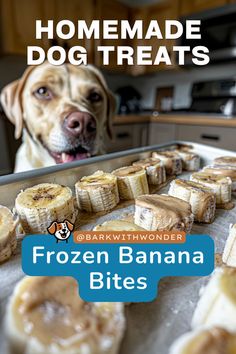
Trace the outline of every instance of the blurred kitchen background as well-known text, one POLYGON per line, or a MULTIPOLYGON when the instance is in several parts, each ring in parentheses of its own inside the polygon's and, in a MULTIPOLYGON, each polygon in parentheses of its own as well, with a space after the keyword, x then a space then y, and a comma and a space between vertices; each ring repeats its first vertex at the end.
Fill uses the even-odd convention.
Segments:
MULTIPOLYGON (((79 18, 89 22, 93 19, 130 19, 142 19, 148 23, 152 19, 158 20, 162 28, 166 19, 179 19, 183 21, 194 18, 202 20, 201 32, 203 37, 199 44, 206 45, 210 50, 211 63, 204 67, 192 66, 190 56, 185 66, 139 66, 129 67, 115 65, 115 57, 107 68, 101 67, 101 58, 95 49, 97 45, 151 45, 155 46, 159 45, 154 39, 145 41, 134 40, 130 41, 119 40, 115 42, 102 40, 85 40, 79 43, 87 48, 90 62, 101 68, 111 89, 116 93, 118 102, 117 114, 114 120, 114 143, 107 143, 107 151, 111 152, 180 139, 202 143, 235 151, 236 145, 236 7, 236 0, 76 0, 0 0, 0 36, 0 89, 21 75, 26 67, 26 46, 37 45, 35 38, 35 19, 45 20, 52 19, 56 20, 69 19, 76 22, 79 18)), ((1 111, 0 128, 1 156, 0 161, 0 175, 13 171, 15 152, 21 141, 15 141, 13 128, 1 111)), ((62 45, 66 48, 79 44, 76 38, 66 42, 56 38, 52 40, 41 40, 39 45, 46 49, 53 45, 62 45)), ((174 54, 170 51, 175 42, 162 40, 160 44, 167 46, 174 61, 174 54)), ((197 42, 183 41, 177 44, 195 46, 197 42)))

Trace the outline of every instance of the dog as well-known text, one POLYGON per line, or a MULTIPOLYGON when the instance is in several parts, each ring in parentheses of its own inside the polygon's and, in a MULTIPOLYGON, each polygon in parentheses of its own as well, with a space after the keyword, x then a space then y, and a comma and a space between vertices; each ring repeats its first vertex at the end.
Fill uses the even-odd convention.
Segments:
POLYGON ((112 139, 112 120, 115 110, 115 99, 112 93, 108 88, 105 79, 98 69, 90 65, 84 66, 74 66, 70 64, 55 66, 46 62, 41 65, 28 67, 21 78, 9 84, 2 90, 0 98, 3 109, 7 117, 15 126, 15 139, 22 137, 23 142, 16 154, 15 172, 19 172, 82 159, 104 153, 104 133, 112 139))
POLYGON ((69 222, 68 220, 64 220, 62 223, 54 222, 47 228, 49 229, 47 229, 50 234, 55 236, 57 240, 57 244, 60 241, 66 241, 67 244, 68 242, 68 240, 74 228, 74 225, 69 222))

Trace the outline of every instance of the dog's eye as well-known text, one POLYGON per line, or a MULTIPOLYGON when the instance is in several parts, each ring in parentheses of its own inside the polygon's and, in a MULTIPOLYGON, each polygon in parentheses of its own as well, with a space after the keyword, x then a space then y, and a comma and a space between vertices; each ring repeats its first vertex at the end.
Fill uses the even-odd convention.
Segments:
POLYGON ((94 91, 92 92, 88 95, 87 99, 92 102, 98 102, 102 100, 102 96, 98 93, 94 91))
POLYGON ((34 93, 35 96, 40 99, 50 100, 52 97, 52 93, 47 87, 43 86, 43 87, 38 88, 34 93))

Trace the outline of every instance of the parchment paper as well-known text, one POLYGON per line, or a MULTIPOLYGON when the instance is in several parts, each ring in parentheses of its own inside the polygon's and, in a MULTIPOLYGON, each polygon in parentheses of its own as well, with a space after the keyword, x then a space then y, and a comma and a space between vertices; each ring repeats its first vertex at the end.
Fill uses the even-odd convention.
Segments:
MULTIPOLYGON (((167 354, 170 346, 176 338, 190 329, 190 324, 193 312, 199 297, 199 291, 206 282, 208 278, 174 277, 163 279, 159 285, 159 296, 154 302, 148 303, 132 304, 126 307, 127 329, 120 350, 120 354, 167 354)), ((0 353, 3 354, 7 353, 3 327, 3 320, 6 309, 7 301, 13 290, 16 283, 23 277, 23 273, 21 269, 20 248, 20 241, 16 253, 7 263, 0 265, 0 353)), ((230 223, 236 223, 236 208, 229 211, 217 209, 215 222, 209 225, 199 224, 195 224, 191 233, 207 234, 211 235, 215 241, 216 252, 221 253, 228 235, 228 231, 230 223)), ((121 208, 120 207, 109 214, 97 217, 91 217, 84 214, 82 223, 80 222, 80 228, 86 230, 91 230, 95 225, 111 219, 122 218, 126 219, 132 217, 134 205, 129 202, 121 208)), ((167 193, 169 187, 168 186, 161 189, 158 193, 167 193)), ((188 178, 189 174, 184 174, 180 178, 188 178)))

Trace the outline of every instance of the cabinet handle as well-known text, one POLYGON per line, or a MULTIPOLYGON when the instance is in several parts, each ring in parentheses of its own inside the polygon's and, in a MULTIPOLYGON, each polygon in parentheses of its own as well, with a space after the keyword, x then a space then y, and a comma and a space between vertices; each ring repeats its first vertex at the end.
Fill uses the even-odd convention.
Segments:
POLYGON ((202 134, 201 137, 201 139, 210 140, 219 141, 220 139, 220 137, 215 135, 210 135, 202 134))
POLYGON ((132 136, 128 133, 124 132, 125 133, 119 133, 115 136, 117 137, 115 138, 122 139, 130 138, 132 136))

